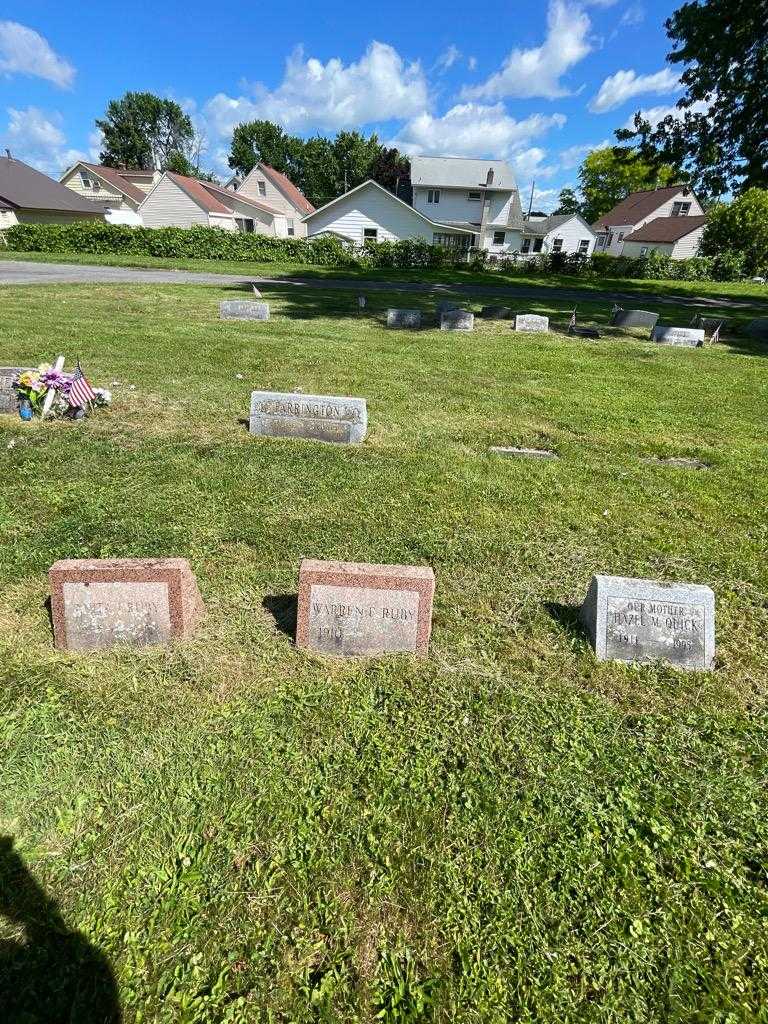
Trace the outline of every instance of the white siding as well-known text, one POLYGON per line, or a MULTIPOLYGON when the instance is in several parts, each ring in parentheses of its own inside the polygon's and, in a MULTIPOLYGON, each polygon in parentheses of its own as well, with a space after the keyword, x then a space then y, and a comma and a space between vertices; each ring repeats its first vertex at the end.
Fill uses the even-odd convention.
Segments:
POLYGON ((638 258, 644 255, 648 255, 652 252, 657 252, 666 255, 672 255, 672 251, 673 247, 671 243, 651 242, 625 242, 623 250, 623 255, 629 258, 638 258))
POLYGON ((311 215, 306 222, 308 234, 312 236, 325 231, 331 231, 351 239, 357 244, 363 244, 364 239, 363 228, 378 228, 377 241, 395 241, 408 238, 420 238, 432 243, 434 232, 441 232, 440 228, 434 228, 393 196, 374 185, 368 185, 343 197, 328 208, 311 215))
POLYGON ((182 227, 190 227, 197 224, 209 227, 209 217, 207 212, 201 208, 170 178, 164 177, 141 205, 140 210, 145 227, 177 226, 182 227))
MULTIPOLYGON (((427 203, 428 192, 433 191, 418 185, 413 190, 413 207, 430 218, 443 222, 460 222, 481 223, 483 210, 483 191, 479 186, 476 190, 441 188, 439 203, 427 203), (467 199, 470 191, 479 192, 481 197, 478 201, 467 199)), ((508 223, 513 192, 509 191, 488 193, 489 208, 487 226, 496 225, 500 228, 508 223)))
POLYGON ((553 243, 556 238, 561 238, 563 242, 561 251, 567 254, 579 253, 579 242, 586 239, 589 243, 586 255, 591 255, 594 249, 595 235, 591 228, 579 218, 575 216, 545 235, 543 249, 548 252, 553 252, 553 243))
POLYGON ((236 231, 237 229, 234 218, 230 215, 211 213, 208 217, 206 225, 211 227, 229 231, 236 231))
POLYGON ((488 230, 482 243, 481 248, 487 249, 491 255, 505 255, 510 253, 519 252, 522 244, 523 235, 520 230, 507 228, 500 224, 499 226, 488 230), (505 239, 504 243, 500 245, 494 244, 494 232, 503 230, 505 234, 505 239))
POLYGON ((13 210, 0 210, 0 229, 8 228, 18 223, 15 211, 13 210))
MULTIPOLYGON (((263 234, 276 235, 275 222, 277 218, 246 204, 232 200, 234 215, 238 218, 246 218, 254 221, 254 232, 263 234)), ((228 197, 226 205, 229 205, 230 200, 228 197)))
POLYGON ((643 256, 642 249, 646 250, 646 255, 652 252, 658 252, 670 256, 674 259, 684 259, 696 256, 704 231, 704 224, 674 243, 668 242, 625 242, 623 255, 633 258, 643 256))
POLYGON ((161 172, 155 171, 153 175, 149 177, 142 175, 133 175, 123 172, 123 175, 127 181, 147 194, 150 192, 161 176, 161 172))
POLYGON ((656 218, 672 216, 672 210, 675 202, 691 202, 691 208, 686 216, 700 216, 705 212, 694 195, 689 192, 686 196, 682 189, 662 203, 647 215, 639 219, 635 223, 630 225, 610 226, 609 230, 613 232, 613 241, 611 245, 602 250, 612 255, 628 255, 623 248, 624 243, 618 239, 618 235, 623 232, 625 236, 638 229, 656 218))

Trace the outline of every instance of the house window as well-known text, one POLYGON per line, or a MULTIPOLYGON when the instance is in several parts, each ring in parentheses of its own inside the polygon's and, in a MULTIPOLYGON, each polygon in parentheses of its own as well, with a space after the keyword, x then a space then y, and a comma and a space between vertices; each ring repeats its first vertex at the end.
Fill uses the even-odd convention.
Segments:
POLYGON ((552 245, 552 252, 561 252, 563 245, 563 238, 554 238, 552 245))
POLYGON ((690 213, 691 206, 691 202, 674 202, 672 209, 672 216, 686 216, 690 213))
POLYGON ((540 237, 533 239, 533 252, 538 253, 542 251, 543 241, 544 240, 540 237))
POLYGON ((288 236, 295 236, 295 224, 294 219, 288 218, 287 221, 287 232, 288 236))
POLYGON ((579 246, 578 250, 579 254, 586 255, 589 249, 589 239, 583 239, 579 241, 579 246))
POLYGON ((258 192, 260 197, 266 197, 266 185, 265 181, 260 180, 258 183, 258 192))
POLYGON ((605 245, 606 239, 605 235, 602 234, 597 237, 596 242, 596 247, 602 249, 605 245))
POLYGON ((618 233, 617 242, 621 242, 623 240, 624 236, 625 233, 622 231, 618 233))
POLYGON ((440 190, 433 190, 429 189, 427 195, 427 203, 432 204, 438 204, 440 201, 440 190))
POLYGON ((469 248, 475 236, 462 235, 443 233, 433 233, 433 244, 448 248, 461 250, 469 248))
POLYGON ((493 245, 504 245, 506 240, 506 235, 504 231, 494 231, 493 236, 493 245))
POLYGON ((82 171, 81 170, 80 175, 82 184, 84 188, 88 189, 92 188, 92 180, 86 172, 82 171))
POLYGON ((521 253, 527 254, 530 250, 531 240, 530 238, 524 238, 522 244, 521 249, 521 253))
POLYGON ((368 227, 363 229, 363 237, 364 241, 376 241, 378 229, 374 227, 368 227))
POLYGON ((235 218, 237 230, 244 233, 254 233, 254 220, 249 218, 235 218))
POLYGON ((648 247, 646 246, 642 246, 640 252, 640 256, 642 257, 646 256, 648 252, 648 247))
POLYGON ((614 236, 612 231, 608 235, 607 246, 609 247, 612 245, 614 236))
POLYGON ((468 193, 467 197, 469 201, 481 201, 481 193, 478 191, 473 191, 468 193))

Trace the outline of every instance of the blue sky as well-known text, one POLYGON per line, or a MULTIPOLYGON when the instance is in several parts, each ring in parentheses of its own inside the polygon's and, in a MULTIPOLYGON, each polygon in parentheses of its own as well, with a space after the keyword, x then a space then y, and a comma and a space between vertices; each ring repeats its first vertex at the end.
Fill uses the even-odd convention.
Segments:
POLYGON ((135 5, 104 0, 90 7, 6 0, 0 20, 0 145, 54 175, 79 158, 98 159, 99 140, 93 126, 109 100, 129 90, 147 90, 174 97, 186 108, 207 141, 203 163, 224 175, 232 127, 242 120, 266 116, 298 135, 331 134, 340 129, 375 130, 381 139, 411 153, 508 158, 515 166, 522 192, 536 180, 536 206, 552 209, 561 187, 576 184, 576 168, 586 152, 606 141, 640 108, 654 119, 666 114, 680 95, 677 73, 664 61, 669 45, 662 23, 679 3, 647 0, 507 0, 496 6, 429 0, 367 4, 344 2, 216 5, 198 0, 135 5))

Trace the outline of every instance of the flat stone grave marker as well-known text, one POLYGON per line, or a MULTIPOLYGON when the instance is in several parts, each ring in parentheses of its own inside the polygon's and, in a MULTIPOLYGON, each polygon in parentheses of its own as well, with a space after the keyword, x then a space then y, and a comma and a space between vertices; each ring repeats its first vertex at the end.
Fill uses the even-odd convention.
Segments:
POLYGON ((250 300, 224 300, 219 303, 220 313, 220 318, 226 320, 266 321, 270 319, 269 304, 250 300))
POLYGON ((698 459, 690 457, 664 457, 648 456, 641 459, 644 463, 672 468, 703 470, 708 470, 710 465, 698 459))
POLYGON ((544 316, 529 314, 517 314, 515 317, 515 325, 514 330, 517 332, 548 332, 549 328, 549 318, 544 316))
POLYGON ((365 399, 357 397, 344 397, 261 391, 254 391, 251 395, 249 430, 252 435, 302 438, 343 444, 360 443, 365 439, 367 427, 367 407, 365 399))
POLYGON ((613 312, 610 325, 614 326, 627 328, 632 327, 640 327, 653 329, 657 324, 659 317, 659 313, 636 309, 625 310, 619 309, 613 312))
POLYGON ((658 325, 652 329, 651 340, 659 344, 678 347, 700 347, 704 345, 705 337, 705 330, 687 327, 674 327, 663 325, 658 325))
POLYGON ((386 324, 388 328, 413 329, 417 329, 421 327, 421 321, 422 315, 420 309, 399 309, 389 308, 387 312, 386 324))
POLYGON ((708 670, 712 667, 715 643, 714 594, 708 586, 670 583, 597 574, 593 577, 581 610, 581 619, 588 633, 598 659, 631 662, 662 661, 679 668, 694 670, 708 670))
POLYGON ((460 309, 456 309, 443 312, 440 319, 440 327, 441 331, 473 331, 474 327, 474 314, 468 311, 460 309))
POLYGON ((13 388, 13 383, 18 375, 26 371, 29 367, 16 367, 6 366, 0 368, 0 413, 18 413, 18 394, 13 388))
POLYGON ((516 457, 540 459, 556 459, 560 457, 553 450, 519 447, 502 447, 494 446, 489 449, 490 453, 508 457, 516 457))
POLYGON ((512 315, 512 310, 510 307, 502 306, 483 306, 479 315, 483 318, 490 319, 510 319, 512 315))
POLYGON ((168 644, 172 639, 189 637, 204 614, 204 607, 190 563, 183 558, 129 559, 77 559, 56 561, 49 571, 55 646, 59 650, 90 651, 108 648, 120 643, 138 646, 153 644, 168 644))
POLYGON ((386 653, 410 653, 426 657, 431 631, 432 609, 435 583, 434 572, 430 567, 357 563, 303 559, 300 567, 296 643, 299 647, 338 657, 374 656, 386 653))

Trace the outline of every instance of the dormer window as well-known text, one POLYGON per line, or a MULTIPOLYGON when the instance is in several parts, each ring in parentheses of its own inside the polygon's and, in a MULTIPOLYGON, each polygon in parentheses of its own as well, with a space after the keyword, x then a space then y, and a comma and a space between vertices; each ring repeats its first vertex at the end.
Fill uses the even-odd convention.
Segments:
POLYGON ((689 214, 692 204, 689 202, 674 202, 672 209, 672 216, 686 216, 689 214))
POLYGON ((260 197, 266 197, 266 185, 265 181, 259 180, 258 183, 258 191, 260 197))
POLYGON ((440 201, 440 190, 438 189, 434 190, 430 189, 427 193, 427 204, 438 204, 440 201))
POLYGON ((89 189, 93 187, 93 183, 91 178, 85 171, 81 171, 80 174, 81 181, 84 188, 89 189))
POLYGON ((468 193, 467 198, 470 201, 481 201, 481 192, 477 191, 472 191, 468 193))

